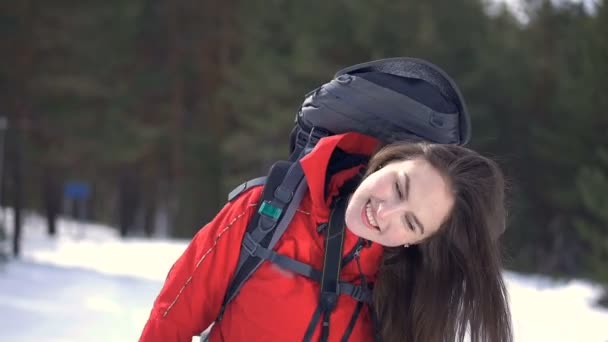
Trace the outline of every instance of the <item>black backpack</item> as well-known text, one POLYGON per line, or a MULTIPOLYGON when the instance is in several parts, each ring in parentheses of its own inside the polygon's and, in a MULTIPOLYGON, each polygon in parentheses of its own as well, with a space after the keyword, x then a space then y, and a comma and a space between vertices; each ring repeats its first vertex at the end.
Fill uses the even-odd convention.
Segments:
MULTIPOLYGON (((333 200, 329 223, 316 227, 326 238, 323 269, 319 270, 301 262, 274 252, 274 247, 287 228, 307 189, 307 184, 299 160, 311 151, 318 141, 325 136, 355 131, 376 138, 384 143, 399 141, 425 141, 448 144, 465 144, 470 138, 470 121, 463 98, 455 84, 448 75, 436 66, 423 60, 410 58, 391 58, 355 65, 339 71, 332 80, 307 94, 295 118, 295 125, 290 136, 290 156, 288 161, 277 161, 266 176, 247 181, 233 190, 227 198, 231 201, 250 188, 258 186, 264 187, 257 211, 249 222, 242 244, 238 265, 225 297, 218 320, 221 320, 225 308, 238 293, 244 283, 264 261, 272 262, 285 269, 320 282, 321 288, 318 307, 313 316, 303 340, 310 341, 318 322, 322 318, 321 341, 327 341, 329 334, 329 317, 336 304, 339 295, 349 295, 359 302, 341 341, 347 341, 363 306, 371 303, 371 284, 366 284, 362 275, 360 286, 339 281, 340 267, 353 260, 358 261, 358 252, 369 242, 360 239, 355 248, 343 258, 344 216, 346 197, 356 186, 360 179, 356 177, 345 184, 333 200)), ((359 165, 366 165, 368 156, 348 154, 338 149, 332 154, 327 175, 359 165)), ((375 320, 374 310, 369 310, 375 320)), ((376 332, 376 342, 380 338, 376 332)))

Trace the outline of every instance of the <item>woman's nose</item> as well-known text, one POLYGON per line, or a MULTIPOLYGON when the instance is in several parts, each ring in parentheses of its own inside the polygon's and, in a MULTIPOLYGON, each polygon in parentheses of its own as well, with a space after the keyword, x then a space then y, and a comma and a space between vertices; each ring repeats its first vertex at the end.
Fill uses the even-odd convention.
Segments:
POLYGON ((398 203, 388 202, 380 202, 378 205, 377 215, 378 219, 382 220, 386 220, 393 216, 396 213, 402 210, 403 210, 402 205, 398 203))

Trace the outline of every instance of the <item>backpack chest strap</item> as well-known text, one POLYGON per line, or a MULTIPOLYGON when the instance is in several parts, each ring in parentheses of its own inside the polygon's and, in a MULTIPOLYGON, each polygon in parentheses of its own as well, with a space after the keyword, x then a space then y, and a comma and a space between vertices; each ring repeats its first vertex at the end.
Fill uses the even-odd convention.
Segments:
MULTIPOLYGON (((290 271, 318 282, 321 282, 322 276, 322 271, 318 270, 307 264, 284 255, 279 254, 256 243, 251 236, 247 233, 243 241, 243 249, 247 250, 251 255, 271 262, 283 269, 290 271)), ((357 285, 347 282, 339 281, 337 295, 347 295, 359 302, 371 304, 372 295, 371 290, 361 284, 357 285)), ((343 264, 351 260, 350 253, 342 261, 343 264)))

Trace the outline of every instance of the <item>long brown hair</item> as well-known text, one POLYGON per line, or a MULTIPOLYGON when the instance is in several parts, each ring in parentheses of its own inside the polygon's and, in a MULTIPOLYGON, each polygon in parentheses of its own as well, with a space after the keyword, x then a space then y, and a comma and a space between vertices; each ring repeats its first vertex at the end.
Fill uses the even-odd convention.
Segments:
POLYGON ((463 341, 467 334, 472 342, 502 342, 512 341, 511 321, 507 293, 501 272, 502 268, 498 239, 505 229, 504 177, 496 163, 468 149, 454 145, 444 145, 420 143, 396 143, 384 147, 369 161, 368 175, 391 161, 424 158, 444 176, 455 198, 454 206, 438 232, 424 241, 410 247, 386 248, 374 290, 374 305, 379 321, 380 332, 384 342, 409 341, 424 342, 463 341))

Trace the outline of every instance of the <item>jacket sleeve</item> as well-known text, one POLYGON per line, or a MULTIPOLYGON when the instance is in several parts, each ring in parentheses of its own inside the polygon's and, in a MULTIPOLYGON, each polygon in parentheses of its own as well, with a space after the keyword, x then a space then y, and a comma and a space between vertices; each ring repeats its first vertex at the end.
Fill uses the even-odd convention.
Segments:
POLYGON ((238 261, 241 242, 248 223, 256 207, 261 191, 260 186, 245 193, 225 206, 212 221, 203 227, 195 236, 185 251, 173 265, 159 294, 154 303, 151 313, 140 338, 140 342, 171 341, 191 341, 193 336, 198 335, 216 319, 222 304, 229 282, 233 275, 238 261))

